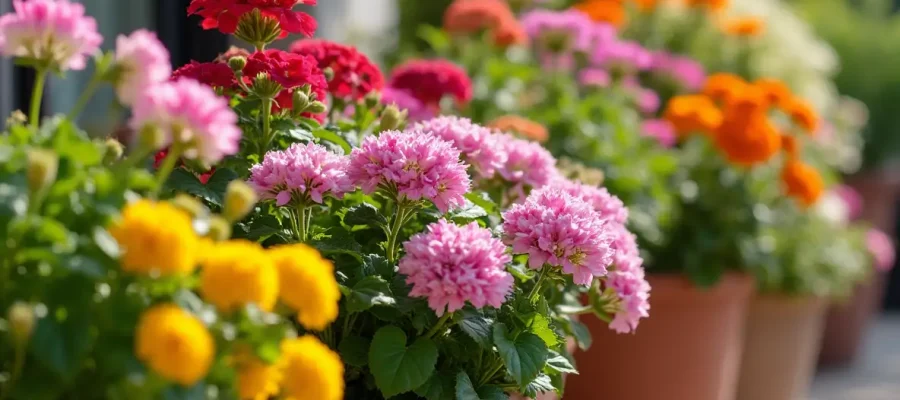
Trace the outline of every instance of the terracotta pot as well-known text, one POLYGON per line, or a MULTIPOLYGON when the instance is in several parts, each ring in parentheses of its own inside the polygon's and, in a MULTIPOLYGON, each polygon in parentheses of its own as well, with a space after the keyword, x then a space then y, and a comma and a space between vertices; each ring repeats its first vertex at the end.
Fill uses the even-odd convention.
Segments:
POLYGON ((600 398, 610 400, 732 400, 736 386, 747 303, 753 288, 753 280, 749 276, 734 273, 727 274, 717 286, 709 289, 698 288, 679 275, 649 275, 648 280, 652 287, 650 317, 642 321, 635 334, 620 335, 608 329, 606 324, 594 318, 582 318, 593 334, 593 345, 588 351, 576 353, 576 360, 580 374, 568 378, 564 399, 581 400, 600 398))
POLYGON ((819 366, 831 368, 848 366, 855 361, 864 343, 868 329, 879 309, 887 281, 882 273, 873 273, 867 281, 857 286, 851 298, 841 302, 831 305, 827 313, 819 360, 819 366))
POLYGON ((737 400, 783 400, 806 399, 815 369, 828 301, 822 298, 813 296, 795 297, 773 294, 755 295, 750 304, 746 326, 737 396, 737 400))

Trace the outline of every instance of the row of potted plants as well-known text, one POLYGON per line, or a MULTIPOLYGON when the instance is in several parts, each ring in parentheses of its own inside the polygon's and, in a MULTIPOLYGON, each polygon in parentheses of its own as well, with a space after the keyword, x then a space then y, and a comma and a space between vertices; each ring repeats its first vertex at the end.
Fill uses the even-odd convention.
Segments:
MULTIPOLYGON (((31 108, 9 119, 0 141, 0 223, 5 254, 0 265, 0 309, 8 310, 0 333, 0 398, 502 399, 566 394, 569 398, 730 398, 736 386, 746 399, 763 375, 775 398, 801 393, 805 377, 769 385, 775 361, 748 356, 761 342, 771 345, 767 320, 804 322, 789 350, 812 352, 815 321, 828 297, 842 295, 866 274, 872 262, 865 246, 866 228, 828 212, 823 205, 833 195, 839 208, 846 204, 824 181, 837 182, 828 147, 814 137, 824 124, 788 81, 752 76, 746 69, 708 75, 703 63, 638 35, 655 24, 656 2, 627 3, 640 12, 626 29, 615 16, 626 11, 621 1, 596 0, 570 8, 500 0, 456 0, 446 12, 442 29, 422 30, 438 57, 413 57, 385 73, 360 51, 340 43, 302 38, 284 51, 267 48, 290 33, 311 37, 317 20, 294 7, 316 1, 193 0, 185 12, 200 16, 204 27, 240 38, 254 48, 230 50, 213 62, 192 62, 173 71, 166 50, 151 32, 139 31, 117 38, 114 51, 100 52, 102 37, 82 6, 68 0, 14 0, 15 12, 0 17, 0 52, 37 71, 31 108), (112 85, 121 104, 131 110, 127 132, 116 138, 96 139, 72 123, 98 86, 112 85), (41 97, 47 75, 94 66, 93 83, 68 115, 40 119, 41 97)), ((694 6, 680 10, 700 22, 721 2, 689 2, 694 6)), ((725 32, 748 37, 746 28, 735 21, 725 32)))

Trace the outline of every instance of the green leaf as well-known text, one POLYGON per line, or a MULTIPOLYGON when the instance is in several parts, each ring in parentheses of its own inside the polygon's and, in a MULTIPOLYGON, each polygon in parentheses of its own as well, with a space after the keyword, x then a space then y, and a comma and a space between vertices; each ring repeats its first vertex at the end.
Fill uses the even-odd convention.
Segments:
POLYGON ((385 216, 379 213, 378 209, 372 205, 367 203, 363 203, 349 208, 344 216, 343 221, 347 226, 355 226, 364 225, 372 227, 378 227, 385 226, 388 222, 385 216))
POLYGON ((455 400, 453 378, 449 374, 435 373, 431 377, 426 383, 415 390, 415 394, 425 398, 427 400, 455 400))
POLYGON ((394 266, 390 264, 386 258, 379 254, 367 254, 362 256, 364 269, 368 272, 389 278, 394 276, 395 272, 394 266))
POLYGON ((396 303, 395 299, 392 296, 389 283, 379 276, 372 275, 362 279, 354 285, 349 296, 347 298, 347 312, 354 313, 367 310, 376 305, 392 305, 396 303))
POLYGON ((312 242, 313 246, 326 255, 333 254, 346 254, 352 256, 362 263, 363 260, 360 254, 361 250, 361 245, 344 229, 340 227, 336 227, 328 230, 328 237, 316 240, 312 242))
POLYGON ((280 221, 274 215, 265 215, 254 219, 247 224, 245 238, 250 240, 257 241, 265 240, 266 238, 284 231, 280 221))
POLYGON ((464 222, 487 216, 488 214, 484 208, 474 203, 470 200, 466 199, 466 200, 462 207, 452 210, 448 215, 449 218, 458 222, 464 222))
POLYGON ((472 192, 465 195, 465 198, 474 204, 480 207, 489 213, 495 213, 498 208, 497 204, 493 201, 487 193, 483 192, 472 192))
POLYGON ((522 332, 511 338, 504 323, 496 323, 493 329, 493 338, 504 364, 512 377, 521 385, 526 385, 536 377, 544 366, 548 356, 548 350, 545 343, 540 337, 528 332, 522 332))
POLYGON ((547 361, 547 367, 553 370, 563 373, 578 374, 577 370, 567 358, 560 354, 554 351, 549 352, 550 355, 547 361))
POLYGON ((350 143, 342 137, 328 129, 315 129, 312 133, 315 137, 321 140, 325 140, 332 143, 337 144, 344 152, 344 154, 350 154, 352 150, 350 143))
POLYGON ((580 322, 573 319, 569 321, 572 333, 575 338, 581 350, 587 350, 591 347, 592 343, 592 336, 589 330, 585 325, 580 322))
POLYGON ((339 353, 344 363, 356 367, 362 367, 368 364, 368 354, 371 342, 370 339, 357 336, 348 336, 342 340, 338 347, 339 353))
POLYGON ((57 322, 53 314, 39 320, 31 341, 31 352, 40 361, 67 381, 75 377, 81 368, 88 354, 91 344, 89 321, 85 318, 73 316, 63 323, 57 322))
POLYGON ((369 365, 377 386, 386 398, 413 390, 423 385, 435 373, 435 367, 438 357, 438 348, 432 340, 425 338, 419 338, 408 347, 406 346, 407 338, 404 332, 396 326, 385 326, 378 330, 374 335, 369 352, 369 365))
POLYGON ((559 343, 559 339, 556 333, 551 327, 548 319, 540 314, 534 314, 526 321, 530 331, 541 338, 546 344, 549 349, 555 346, 559 343))
POLYGON ((481 400, 508 400, 509 396, 499 387, 490 385, 485 385, 478 389, 478 395, 481 400))
POLYGON ((107 272, 107 268, 103 264, 103 263, 93 258, 79 254, 64 257, 63 266, 68 269, 85 275, 91 278, 101 278, 105 276, 107 272))
POLYGON ((465 372, 460 372, 457 374, 456 391, 456 400, 480 400, 480 397, 474 387, 473 384, 468 376, 465 372))
POLYGON ((218 206, 222 206, 227 186, 230 182, 239 178, 235 172, 226 168, 217 169, 209 179, 205 185, 191 172, 183 168, 176 168, 169 177, 166 183, 166 187, 174 191, 187 193, 196 196, 213 204, 218 206))
POLYGON ((478 313, 472 311, 465 310, 455 314, 453 318, 461 330, 483 347, 489 347, 491 343, 491 327, 494 322, 493 320, 482 316, 478 313))
POLYGON ((553 392, 557 389, 553 385, 551 378, 547 375, 543 374, 540 374, 525 387, 524 394, 531 398, 536 398, 539 394, 553 392))

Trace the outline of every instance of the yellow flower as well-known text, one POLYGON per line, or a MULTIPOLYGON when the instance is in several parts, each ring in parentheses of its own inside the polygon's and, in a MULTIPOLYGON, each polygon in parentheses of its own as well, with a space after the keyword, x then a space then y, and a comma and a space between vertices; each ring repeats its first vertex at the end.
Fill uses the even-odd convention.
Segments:
POLYGON ((277 267, 280 284, 280 298, 285 304, 298 311, 298 320, 306 329, 322 330, 335 320, 338 314, 338 303, 341 294, 334 276, 334 268, 330 261, 323 258, 317 250, 305 245, 298 244, 277 247, 269 250, 270 255, 277 267))
POLYGON ((344 368, 339 356, 313 336, 304 336, 299 338, 285 340, 282 344, 281 362, 284 367, 283 395, 286 400, 339 400, 343 398, 344 385, 343 378, 344 368))
POLYGON ((122 213, 122 218, 109 229, 111 234, 118 242, 123 251, 120 262, 123 270, 131 273, 146 274, 157 273, 161 275, 170 275, 189 274, 196 268, 199 246, 197 236, 193 230, 190 216, 169 203, 140 200, 126 206, 122 213))
POLYGON ((136 332, 136 356, 160 376, 170 381, 186 386, 192 385, 206 376, 214 357, 215 351, 213 338, 202 322, 174 304, 161 304, 153 307, 144 312, 139 321, 136 332))
POLYGON ((266 400, 278 394, 282 375, 278 365, 270 365, 263 362, 250 354, 244 354, 238 356, 238 366, 237 381, 239 396, 241 400, 266 400))
POLYGON ((224 312, 230 312, 254 302, 261 310, 271 311, 274 306, 278 295, 278 274, 272 261, 258 243, 243 240, 234 240, 218 243, 208 249, 209 253, 203 256, 200 289, 203 298, 224 312))

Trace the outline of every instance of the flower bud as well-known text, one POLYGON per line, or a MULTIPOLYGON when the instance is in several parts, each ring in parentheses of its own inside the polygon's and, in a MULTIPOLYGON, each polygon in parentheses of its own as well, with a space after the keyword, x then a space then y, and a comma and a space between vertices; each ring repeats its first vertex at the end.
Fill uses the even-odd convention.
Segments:
POLYGON ((8 310, 7 318, 11 337, 14 343, 19 346, 25 345, 30 338, 34 329, 35 319, 34 310, 32 306, 22 302, 15 302, 8 310))
POLYGON ((231 237, 232 229, 231 223, 225 219, 219 216, 212 216, 209 221, 209 231, 208 229, 207 237, 215 241, 223 241, 227 240, 231 237))
POLYGON ((272 79, 265 73, 261 73, 256 76, 250 89, 257 97, 265 99, 274 99, 283 89, 282 85, 272 79))
POLYGON ((48 187, 56 180, 59 160, 58 155, 54 152, 42 149, 30 149, 27 154, 27 180, 30 193, 36 193, 43 190, 48 187))
POLYGON ((322 71, 327 81, 332 81, 335 75, 334 71, 331 67, 327 67, 322 70, 322 71))
POLYGON ((381 115, 380 129, 381 131, 398 129, 405 121, 407 114, 406 110, 401 111, 397 106, 392 104, 386 107, 385 108, 381 115))
POLYGON ((374 91, 367 94, 364 98, 364 103, 367 108, 371 109, 378 105, 381 99, 381 94, 374 91))
POLYGON ((251 12, 245 13, 239 19, 234 35, 239 38, 252 44, 258 48, 262 48, 266 45, 275 41, 281 34, 282 30, 278 19, 262 14, 258 8, 254 8, 251 12))
POLYGON ((293 94, 293 106, 292 110, 295 114, 299 114, 303 113, 307 109, 310 104, 309 96, 300 90, 295 90, 293 94))
POLYGON ((26 115, 20 110, 16 110, 11 113, 9 118, 7 119, 6 123, 8 127, 13 126, 20 125, 24 125, 28 120, 26 115))
POLYGON ((197 218, 206 215, 208 212, 207 208, 196 198, 187 194, 179 193, 170 201, 172 205, 180 209, 188 214, 193 218, 197 218))
POLYGON ((318 114, 323 113, 327 111, 327 108, 325 104, 319 101, 315 101, 311 103, 310 103, 308 107, 307 106, 306 111, 314 114, 318 114))
POLYGON ((147 124, 139 131, 139 145, 144 149, 151 150, 153 151, 162 149, 166 145, 167 139, 165 133, 156 127, 150 124, 147 124))
POLYGON ((104 143, 104 163, 109 164, 114 162, 120 159, 124 153, 124 148, 121 142, 112 138, 108 138, 104 143))
POLYGON ((223 210, 223 215, 225 219, 232 222, 236 222, 241 220, 251 211, 258 200, 258 196, 253 188, 246 183, 240 180, 233 180, 228 185, 226 191, 223 210))
POLYGON ((245 67, 247 63, 247 59, 242 56, 234 56, 229 59, 228 62, 229 67, 235 72, 242 72, 245 67))

